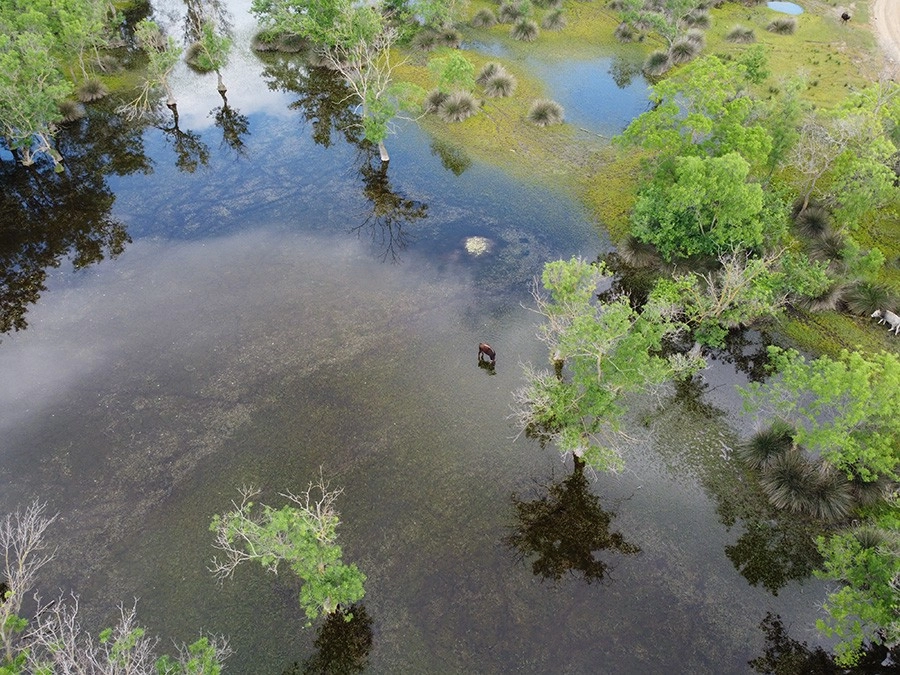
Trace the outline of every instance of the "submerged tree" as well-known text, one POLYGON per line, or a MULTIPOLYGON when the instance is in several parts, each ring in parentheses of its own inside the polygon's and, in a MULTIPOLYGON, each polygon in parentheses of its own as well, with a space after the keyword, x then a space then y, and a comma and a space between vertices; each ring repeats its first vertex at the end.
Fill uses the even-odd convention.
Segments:
POLYGON ((291 667, 283 671, 282 675, 351 675, 364 672, 368 666, 369 653, 373 643, 372 619, 367 612, 363 604, 357 603, 344 610, 336 612, 327 616, 318 630, 314 645, 317 652, 302 663, 296 663, 291 667))
POLYGON ((354 564, 348 565, 343 562, 336 529, 340 522, 334 503, 343 490, 330 491, 321 475, 318 483, 310 483, 306 491, 297 496, 288 492, 283 495, 292 503, 279 509, 264 505, 257 506, 252 500, 260 491, 249 488, 241 489, 241 503, 233 502, 234 510, 214 517, 210 528, 216 535, 215 546, 225 554, 223 559, 214 559, 211 571, 220 579, 230 578, 238 564, 254 560, 271 572, 276 572, 283 561, 304 582, 298 599, 310 622, 322 614, 328 615, 348 608, 363 597, 365 576, 354 564))
POLYGON ((136 98, 120 107, 117 111, 132 119, 142 117, 154 111, 158 103, 159 89, 165 90, 167 106, 174 108, 176 101, 168 80, 169 76, 180 58, 182 50, 171 36, 166 36, 158 25, 150 19, 143 19, 136 27, 136 36, 137 42, 147 55, 147 64, 143 83, 136 98))
POLYGON ((517 520, 512 533, 503 541, 523 559, 533 558, 531 565, 534 574, 558 582, 568 573, 583 577, 587 583, 608 581, 613 565, 598 557, 606 551, 623 555, 633 555, 640 552, 639 547, 626 541, 621 533, 609 531, 614 514, 603 509, 599 498, 591 492, 583 467, 577 463, 574 472, 565 480, 546 486, 546 493, 532 500, 525 500, 514 494, 512 500, 516 510, 517 520))

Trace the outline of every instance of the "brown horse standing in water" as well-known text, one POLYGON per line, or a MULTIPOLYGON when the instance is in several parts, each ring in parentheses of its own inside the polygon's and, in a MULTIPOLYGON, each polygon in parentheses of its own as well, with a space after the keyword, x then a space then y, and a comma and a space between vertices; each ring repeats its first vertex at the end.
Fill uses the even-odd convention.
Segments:
POLYGON ((480 363, 484 355, 490 360, 491 364, 495 364, 496 360, 496 355, 495 351, 489 344, 485 343, 480 343, 478 347, 478 359, 480 363))

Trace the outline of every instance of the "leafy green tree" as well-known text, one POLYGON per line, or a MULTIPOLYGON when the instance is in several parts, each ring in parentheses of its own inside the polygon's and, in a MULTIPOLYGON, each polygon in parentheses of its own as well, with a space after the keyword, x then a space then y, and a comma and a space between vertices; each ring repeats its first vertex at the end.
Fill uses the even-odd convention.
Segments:
POLYGON ((230 37, 225 33, 221 31, 215 22, 207 19, 202 25, 198 41, 194 43, 196 52, 192 63, 195 67, 204 72, 214 71, 217 76, 217 87, 220 92, 225 92, 226 88, 222 78, 221 71, 227 63, 229 54, 232 44, 230 37))
POLYGON ((251 11, 259 20, 263 28, 308 38, 315 44, 330 48, 340 41, 341 21, 354 7, 352 0, 252 0, 251 11))
POLYGON ((210 529, 216 533, 216 547, 224 552, 224 559, 213 561, 213 573, 221 579, 229 577, 241 562, 256 561, 269 571, 276 572, 280 563, 285 562, 303 582, 299 600, 310 622, 322 614, 331 614, 358 601, 363 597, 365 576, 355 564, 347 565, 341 560, 342 552, 337 542, 336 529, 340 521, 334 505, 342 490, 330 491, 321 476, 317 484, 311 483, 302 495, 283 494, 293 504, 277 509, 262 504, 257 510, 252 499, 260 492, 249 488, 241 489, 242 499, 233 511, 214 516, 210 529))
POLYGON ((82 77, 88 78, 92 70, 85 58, 89 54, 93 56, 92 62, 102 67, 99 50, 109 46, 112 33, 111 27, 118 21, 112 4, 105 0, 56 0, 54 3, 55 17, 58 22, 57 45, 69 53, 74 52, 82 77))
POLYGON ((671 171, 662 172, 640 192, 632 214, 632 234, 640 240, 654 244, 666 260, 699 254, 715 256, 737 248, 755 248, 762 245, 766 233, 764 193, 760 184, 748 181, 750 166, 738 153, 732 152, 720 157, 702 157, 690 156, 676 157, 671 163, 671 171))
POLYGON ((166 36, 158 25, 150 19, 143 19, 136 27, 137 44, 145 51, 148 59, 143 83, 136 98, 120 107, 117 111, 130 119, 142 117, 154 111, 157 107, 159 90, 163 89, 166 93, 168 106, 174 107, 176 102, 168 81, 169 76, 180 58, 182 50, 171 36, 166 36))
POLYGON ((464 55, 457 50, 450 50, 429 60, 428 67, 429 71, 438 78, 438 90, 447 93, 456 90, 470 91, 474 89, 476 83, 475 76, 475 67, 464 55))
POLYGON ((689 26, 688 18, 697 8, 700 3, 696 0, 625 0, 619 4, 622 17, 625 22, 648 27, 666 42, 668 49, 683 35, 689 26))
POLYGON ((764 384, 752 383, 741 390, 746 410, 769 416, 777 415, 796 426, 794 442, 812 452, 819 454, 850 477, 869 482, 883 476, 896 479, 900 448, 900 356, 886 352, 870 355, 843 350, 837 360, 823 356, 810 363, 796 351, 769 346, 770 359, 776 375, 764 384))
POLYGON ((839 641, 836 647, 836 663, 845 667, 857 665, 867 643, 881 644, 892 647, 900 643, 900 539, 897 534, 897 521, 888 529, 866 525, 853 530, 817 538, 817 545, 824 558, 824 566, 818 576, 839 582, 841 588, 829 594, 823 607, 829 618, 817 620, 817 627, 829 637, 837 636, 839 641))
POLYGON ((555 442, 562 453, 572 453, 577 460, 599 470, 617 470, 623 466, 617 447, 621 441, 620 422, 626 410, 626 396, 647 391, 679 373, 690 372, 700 364, 661 355, 662 340, 680 328, 671 318, 673 308, 650 302, 639 314, 624 297, 607 303, 597 298, 597 285, 608 276, 602 266, 574 258, 568 261, 555 261, 545 265, 542 282, 548 298, 535 289, 535 301, 545 320, 538 337, 547 343, 556 373, 526 370, 527 384, 516 393, 519 423, 526 432, 555 442))

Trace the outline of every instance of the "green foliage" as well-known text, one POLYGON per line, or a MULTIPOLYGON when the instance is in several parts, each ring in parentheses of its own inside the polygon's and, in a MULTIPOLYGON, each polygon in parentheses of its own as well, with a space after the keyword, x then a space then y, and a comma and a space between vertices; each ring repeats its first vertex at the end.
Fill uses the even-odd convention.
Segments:
POLYGON ((851 531, 817 538, 817 546, 824 559, 823 569, 816 576, 842 583, 841 589, 829 594, 824 606, 829 618, 817 621, 817 627, 830 637, 836 636, 840 639, 835 649, 837 664, 849 668, 857 663, 866 642, 891 645, 900 640, 900 600, 896 580, 900 578, 900 549, 895 532, 886 533, 879 546, 865 546, 866 539, 851 531))
POLYGON ((250 10, 259 20, 263 28, 273 29, 279 32, 290 33, 308 38, 316 44, 332 47, 339 43, 345 29, 344 17, 349 16, 354 4, 351 0, 253 0, 250 10))
POLYGON ((196 57, 195 64, 197 68, 205 72, 219 71, 226 65, 232 42, 228 36, 217 32, 214 22, 208 21, 203 24, 199 44, 201 48, 196 57))
POLYGON ((316 487, 321 496, 312 497, 313 486, 302 496, 286 495, 294 503, 277 509, 261 504, 258 509, 250 499, 254 492, 244 490, 244 498, 234 511, 214 516, 210 529, 217 533, 217 547, 226 552, 226 562, 216 562, 215 572, 222 577, 230 575, 238 563, 254 559, 270 571, 276 571, 282 561, 304 582, 299 599, 310 622, 322 614, 331 614, 340 608, 352 605, 363 597, 365 576, 355 564, 347 565, 341 560, 342 552, 336 542, 339 519, 333 504, 339 492, 329 492, 321 480, 316 487))
POLYGON ((755 45, 744 51, 738 62, 745 67, 745 79, 754 84, 759 84, 769 77, 768 61, 766 55, 765 48, 761 45, 755 45))
POLYGON ((866 481, 875 481, 880 475, 896 478, 900 451, 900 415, 900 358, 891 352, 868 355, 844 350, 836 360, 824 356, 809 363, 796 351, 769 347, 770 360, 777 375, 764 384, 752 383, 741 390, 746 411, 772 412, 793 423, 796 427, 795 442, 812 452, 817 453, 851 477, 858 477, 866 481))
POLYGON ((220 655, 215 644, 206 637, 202 637, 183 650, 182 659, 175 659, 167 654, 157 660, 155 664, 157 675, 219 675, 222 671, 222 665, 220 655))
POLYGON ((720 157, 677 156, 671 163, 671 170, 663 172, 639 194, 632 216, 633 233, 638 239, 654 244, 664 258, 685 257, 697 254, 714 255, 738 248, 753 248, 762 245, 765 232, 763 218, 764 195, 761 185, 747 180, 751 166, 738 153, 732 152, 720 157))
POLYGON ((428 68, 431 73, 438 78, 438 89, 443 92, 448 93, 455 90, 472 91, 476 85, 474 65, 458 50, 452 50, 430 59, 428 63, 428 68))

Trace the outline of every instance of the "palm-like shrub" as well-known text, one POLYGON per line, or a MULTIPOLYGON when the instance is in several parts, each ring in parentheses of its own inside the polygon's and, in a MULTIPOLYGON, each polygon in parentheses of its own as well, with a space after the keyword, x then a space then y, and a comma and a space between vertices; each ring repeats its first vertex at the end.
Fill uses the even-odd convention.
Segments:
POLYGON ((423 103, 423 110, 427 113, 436 113, 448 97, 448 94, 437 89, 436 89, 429 92, 425 97, 423 103))
POLYGON ((625 262, 634 267, 648 267, 658 265, 660 261, 658 250, 653 244, 639 240, 633 235, 628 235, 618 247, 618 254, 625 262))
POLYGON ((884 476, 881 476, 874 481, 864 481, 858 478, 851 479, 851 485, 856 503, 865 508, 874 506, 884 501, 890 494, 895 486, 890 479, 884 476))
POLYGON ((534 124, 541 127, 545 127, 562 123, 564 119, 564 109, 560 104, 554 101, 545 99, 541 99, 533 102, 527 115, 527 119, 534 124))
POLYGON ((835 310, 840 302, 842 301, 845 288, 843 284, 838 282, 831 284, 827 289, 817 296, 802 298, 801 305, 814 312, 829 311, 835 310))
POLYGON ((497 24, 498 19, 495 13, 491 10, 487 8, 483 8, 474 15, 471 20, 471 26, 478 28, 489 28, 497 24))
POLYGON ((693 28, 685 32, 684 39, 694 43, 698 45, 701 49, 705 44, 705 36, 703 31, 695 28, 693 28))
POLYGON ((632 42, 638 38, 638 31, 630 24, 626 22, 619 23, 614 31, 614 35, 619 42, 628 43, 632 42))
POLYGON ((498 13, 498 21, 501 23, 514 23, 526 17, 526 11, 518 4, 510 3, 505 3, 500 6, 498 13))
POLYGON ((790 35, 794 33, 796 29, 796 20, 792 18, 778 18, 769 23, 767 27, 768 31, 778 35, 790 35))
POLYGON ((650 76, 655 77, 660 76, 669 70, 671 66, 671 62, 668 53, 663 51, 653 51, 647 58, 643 66, 644 73, 650 76))
POLYGON ((686 63, 694 59, 700 53, 701 47, 697 43, 687 39, 681 39, 673 43, 669 52, 670 62, 676 65, 686 63))
POLYGON ((843 253, 845 246, 844 238, 839 233, 829 232, 811 241, 809 246, 810 252, 810 257, 815 260, 826 262, 834 266, 839 266, 843 261, 843 253))
POLYGON ((470 93, 462 91, 455 91, 448 95, 438 108, 437 113, 440 118, 446 122, 461 122, 477 112, 479 107, 478 101, 470 93))
POLYGON ((496 74, 506 72, 502 65, 496 62, 486 62, 476 78, 476 83, 483 86, 491 78, 496 74))
POLYGON ((817 477, 817 471, 799 448, 793 448, 775 458, 763 469, 760 479, 760 485, 770 501, 776 508, 808 513, 812 510, 813 494, 817 477))
POLYGON ((87 114, 84 106, 81 102, 70 100, 65 100, 60 102, 58 107, 61 115, 63 124, 75 121, 82 118, 87 114))
POLYGON ((755 35, 753 29, 740 25, 736 25, 729 31, 725 37, 725 40, 730 42, 742 44, 747 44, 755 42, 755 35))
POLYGON ((831 218, 827 209, 818 205, 811 205, 804 210, 797 213, 794 219, 795 224, 799 231, 803 234, 810 237, 820 237, 830 232, 831 218))
POLYGON ((100 80, 90 79, 81 84, 77 91, 77 96, 80 101, 84 103, 91 102, 104 98, 108 93, 107 89, 100 80))
POLYGON ((749 466, 756 469, 761 469, 771 464, 776 458, 789 451, 793 446, 794 429, 788 424, 781 420, 777 420, 767 428, 756 433, 746 442, 739 447, 738 452, 739 457, 749 466))
POLYGON ((547 14, 542 21, 542 27, 547 30, 562 30, 566 25, 566 20, 562 9, 555 9, 547 14))
POLYGON ((511 74, 505 71, 495 73, 483 84, 485 95, 492 98, 505 97, 511 96, 517 84, 515 77, 511 74))
POLYGON ((537 38, 539 34, 539 28, 536 22, 530 19, 523 18, 516 23, 511 30, 511 36, 516 40, 528 42, 534 42, 537 38))
POLYGON ((699 9, 695 9, 687 14, 684 19, 684 23, 689 26, 702 29, 708 29, 712 23, 709 14, 705 10, 699 9))
POLYGON ((891 290, 882 285, 865 281, 861 281, 854 284, 847 289, 843 296, 844 302, 851 313, 861 316, 869 316, 878 309, 884 309, 891 301, 891 290))
POLYGON ((426 29, 417 33, 412 40, 412 45, 417 49, 424 51, 432 51, 438 44, 438 36, 436 32, 430 29, 426 29))
POLYGON ((810 492, 810 499, 809 514, 816 518, 830 522, 843 520, 849 517, 855 508, 851 486, 842 472, 836 470, 826 463, 822 463, 819 467, 813 480, 810 492))
POLYGON ((462 36, 460 32, 453 28, 445 28, 436 32, 435 44, 439 47, 445 47, 453 49, 458 49, 462 41, 462 36))

